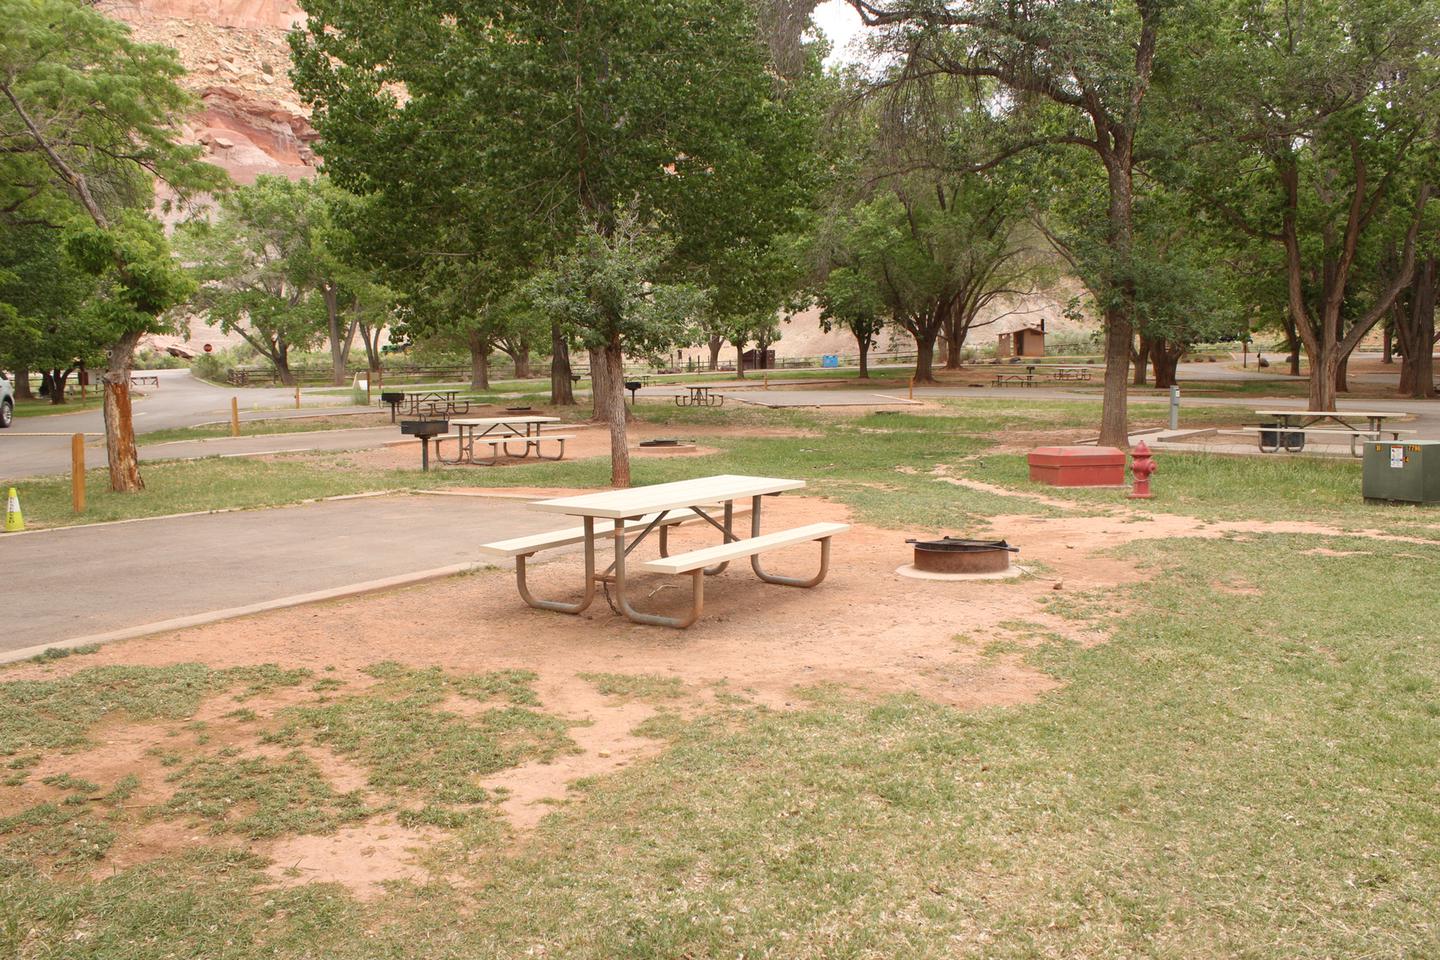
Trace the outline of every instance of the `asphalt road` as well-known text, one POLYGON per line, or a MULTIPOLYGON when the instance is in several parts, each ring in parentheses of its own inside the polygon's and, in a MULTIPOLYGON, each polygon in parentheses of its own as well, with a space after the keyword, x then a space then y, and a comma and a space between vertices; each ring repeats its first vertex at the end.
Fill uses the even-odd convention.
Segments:
MULTIPOLYGON (((241 390, 218 387, 190 376, 188 369, 152 371, 160 378, 161 386, 135 389, 134 421, 137 434, 229 419, 232 396, 241 399, 241 421, 316 414, 324 409, 353 410, 343 397, 305 395, 302 390, 302 410, 294 410, 292 388, 248 388, 241 390)), ((104 465, 103 416, 99 408, 75 413, 17 417, 10 429, 0 431, 0 482, 65 473, 70 469, 70 436, 74 433, 98 434, 88 438, 86 448, 88 466, 104 465)), ((180 455, 176 450, 141 446, 141 461, 180 455)), ((222 451, 207 450, 194 455, 211 455, 222 451)), ((272 445, 255 449, 278 449, 272 445)))
POLYGON ((524 500, 418 495, 335 500, 287 508, 170 518, 8 535, 0 543, 0 603, 7 629, 0 631, 0 653, 167 620, 480 560, 476 544, 571 526, 568 518, 527 510, 524 500))

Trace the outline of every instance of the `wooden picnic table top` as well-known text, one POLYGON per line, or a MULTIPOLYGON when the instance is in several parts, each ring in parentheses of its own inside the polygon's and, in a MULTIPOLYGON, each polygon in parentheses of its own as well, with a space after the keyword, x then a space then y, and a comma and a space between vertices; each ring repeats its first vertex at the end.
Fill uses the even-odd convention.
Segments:
POLYGON ((560 418, 552 416, 524 414, 517 414, 498 417, 480 418, 453 418, 449 421, 452 425, 465 426, 496 426, 514 423, 555 423, 560 422, 560 418))
POLYGON ((805 482, 801 480, 734 475, 718 475, 707 477, 540 501, 530 504, 533 509, 576 516, 586 516, 604 519, 623 519, 653 513, 804 488, 805 482))

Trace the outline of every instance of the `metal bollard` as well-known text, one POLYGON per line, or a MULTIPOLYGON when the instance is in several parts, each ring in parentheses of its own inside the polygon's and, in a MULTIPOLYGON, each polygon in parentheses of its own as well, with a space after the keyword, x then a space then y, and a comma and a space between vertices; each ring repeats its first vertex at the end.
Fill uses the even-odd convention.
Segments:
POLYGON ((1176 385, 1172 385, 1170 389, 1169 429, 1173 431, 1179 429, 1180 395, 1180 388, 1176 385))

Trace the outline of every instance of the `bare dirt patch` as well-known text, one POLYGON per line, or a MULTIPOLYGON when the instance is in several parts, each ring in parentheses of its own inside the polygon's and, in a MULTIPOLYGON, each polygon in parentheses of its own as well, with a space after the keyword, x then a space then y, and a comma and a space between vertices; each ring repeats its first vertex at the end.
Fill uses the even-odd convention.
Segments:
POLYGON ((405 828, 389 820, 338 830, 328 835, 291 837, 272 842, 264 852, 273 860, 266 872, 279 885, 299 885, 309 883, 339 883, 361 900, 373 899, 382 893, 387 882, 401 880, 424 881, 430 873, 419 861, 422 853, 441 837, 438 831, 405 828))

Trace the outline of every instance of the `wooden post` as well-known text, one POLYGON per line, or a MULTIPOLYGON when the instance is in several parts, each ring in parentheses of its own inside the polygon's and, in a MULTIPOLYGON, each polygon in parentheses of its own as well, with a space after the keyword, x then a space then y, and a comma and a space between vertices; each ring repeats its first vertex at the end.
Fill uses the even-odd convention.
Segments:
POLYGON ((84 433, 74 433, 72 437, 71 447, 72 459, 72 504, 73 512, 77 514, 83 514, 85 507, 85 470, 84 433))
POLYGON ((232 397, 231 408, 231 437, 240 437, 240 424, 238 406, 238 397, 232 397))
POLYGON ((913 401, 914 377, 912 374, 909 379, 909 399, 913 401))
POLYGON ((297 383, 295 387, 295 405, 296 409, 301 409, 301 394, 300 385, 297 383))

